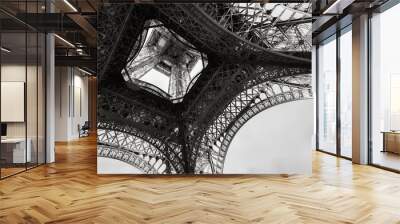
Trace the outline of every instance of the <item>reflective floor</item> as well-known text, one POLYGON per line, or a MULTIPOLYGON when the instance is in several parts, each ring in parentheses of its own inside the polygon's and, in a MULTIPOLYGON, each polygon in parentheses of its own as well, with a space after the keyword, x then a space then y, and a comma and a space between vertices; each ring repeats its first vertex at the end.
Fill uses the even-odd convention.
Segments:
POLYGON ((373 155, 373 163, 378 165, 386 167, 400 171, 400 155, 395 153, 387 152, 375 151, 373 155))

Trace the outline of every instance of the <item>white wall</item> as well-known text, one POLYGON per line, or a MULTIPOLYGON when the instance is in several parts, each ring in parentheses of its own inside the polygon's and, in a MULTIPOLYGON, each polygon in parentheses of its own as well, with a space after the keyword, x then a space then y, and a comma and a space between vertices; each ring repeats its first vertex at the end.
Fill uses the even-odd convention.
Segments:
MULTIPOLYGON (((18 113, 24 115, 26 111, 26 121, 25 118, 17 122, 7 122, 7 137, 14 138, 19 138, 27 136, 29 140, 32 153, 32 161, 36 162, 36 158, 38 158, 40 163, 44 162, 45 139, 44 138, 45 134, 44 97, 45 90, 43 89, 44 83, 43 81, 44 77, 41 66, 33 66, 28 64, 27 66, 23 63, 14 62, 10 63, 7 62, 2 64, 1 69, 1 82, 20 82, 25 84, 26 88, 26 100, 24 96, 21 96, 22 100, 27 102, 14 102, 22 105, 13 108, 9 106, 8 107, 2 104, 1 112, 12 113, 18 113)), ((12 93, 3 91, 6 89, 2 89, 2 98, 8 98, 7 95, 12 93)), ((24 95, 25 91, 23 86, 21 90, 20 88, 18 93, 24 95)))
POLYGON ((79 138, 78 125, 83 125, 85 121, 88 121, 88 78, 77 69, 70 67, 56 67, 55 94, 55 126, 56 131, 55 136, 55 141, 67 141, 79 138), (81 114, 79 108, 81 106, 82 112, 81 114))
POLYGON ((79 138, 78 125, 83 125, 85 121, 88 121, 88 78, 80 75, 81 73, 74 75, 74 80, 73 84, 74 88, 74 96, 70 97, 74 99, 73 105, 74 103, 74 107, 72 109, 71 130, 71 134, 72 138, 79 138))
POLYGON ((68 92, 68 88, 70 81, 69 82, 68 67, 56 67, 55 70, 55 141, 66 141, 68 138, 68 115, 69 117, 68 110, 69 107, 68 103, 69 97, 68 92))
MULTIPOLYGON (((31 71, 32 67, 30 66, 26 67, 25 64, 21 64, 16 63, 12 64, 2 64, 1 69, 1 81, 4 82, 22 82, 26 83, 26 71, 31 71)), ((25 122, 8 122, 8 132, 10 132, 14 133, 10 136, 17 137, 21 137, 25 136, 25 122)), ((8 110, 8 108, 1 108, 1 110, 8 110)), ((24 114, 24 108, 22 108, 23 112, 24 114)), ((4 98, 4 96, 1 97, 4 98)))
MULTIPOLYGON (((8 125, 7 130, 9 137, 25 137, 25 126, 28 125, 28 138, 32 131, 35 131, 36 136, 36 127, 37 119, 36 108, 37 110, 36 81, 31 77, 36 77, 36 67, 23 64, 2 64, 1 69, 1 82, 24 82, 28 87, 26 88, 27 94, 27 110, 27 121, 17 122, 7 122, 8 125), (28 82, 26 81, 26 77, 28 78, 28 82), (33 86, 36 88, 28 88, 33 86)), ((11 108, 1 108, 1 110, 8 110, 11 108)), ((23 114, 25 109, 26 108, 21 107, 23 114)))
POLYGON ((248 121, 239 131, 234 138, 228 150, 225 162, 224 171, 225 174, 243 174, 248 173, 271 174, 311 174, 312 170, 312 139, 314 126, 313 111, 313 100, 305 100, 282 104, 269 109, 257 115, 248 121))

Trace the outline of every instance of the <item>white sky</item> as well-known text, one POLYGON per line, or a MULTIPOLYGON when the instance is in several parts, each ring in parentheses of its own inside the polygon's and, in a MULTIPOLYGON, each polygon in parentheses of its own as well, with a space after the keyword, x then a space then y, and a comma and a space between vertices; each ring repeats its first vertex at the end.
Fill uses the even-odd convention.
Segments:
MULTIPOLYGON (((154 69, 152 69, 141 78, 139 79, 146 82, 147 82, 156 86, 161 89, 167 93, 168 93, 169 86, 169 82, 170 78, 162 73, 154 69)), ((190 79, 193 79, 203 68, 201 59, 196 62, 196 63, 189 75, 190 75, 190 79)))
POLYGON ((158 87, 167 93, 168 93, 169 83, 169 77, 162 73, 154 69, 152 69, 142 77, 141 80, 152 84, 158 87))

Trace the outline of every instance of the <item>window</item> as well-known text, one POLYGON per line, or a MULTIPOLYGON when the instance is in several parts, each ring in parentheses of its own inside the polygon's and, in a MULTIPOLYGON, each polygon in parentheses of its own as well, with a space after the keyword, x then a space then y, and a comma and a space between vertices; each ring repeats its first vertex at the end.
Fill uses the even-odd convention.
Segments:
POLYGON ((340 41, 340 145, 340 154, 345 157, 352 158, 352 38, 351 25, 341 32, 340 41))
POLYGON ((336 40, 336 36, 333 36, 319 46, 318 51, 318 119, 318 146, 320 150, 332 153, 336 153, 336 40))
POLYGON ((371 20, 371 77, 370 102, 371 106, 370 117, 371 124, 370 129, 372 145, 370 156, 373 164, 393 169, 400 170, 400 89, 400 64, 398 58, 398 52, 400 52, 400 43, 399 45, 400 34, 397 28, 400 17, 400 6, 399 4, 379 14, 374 14, 371 20))

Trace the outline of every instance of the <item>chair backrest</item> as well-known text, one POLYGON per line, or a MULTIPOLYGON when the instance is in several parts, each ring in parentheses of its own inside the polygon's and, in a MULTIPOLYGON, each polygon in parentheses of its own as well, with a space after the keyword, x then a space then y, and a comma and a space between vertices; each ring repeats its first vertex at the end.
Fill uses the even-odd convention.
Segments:
POLYGON ((90 125, 89 121, 85 121, 85 122, 82 127, 82 128, 87 129, 91 128, 90 127, 90 125))

